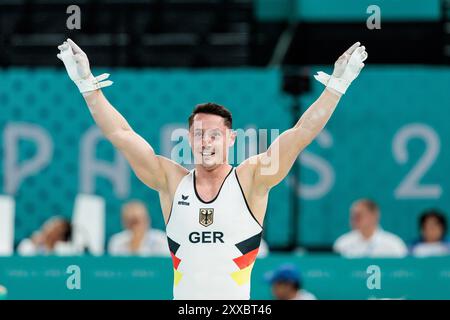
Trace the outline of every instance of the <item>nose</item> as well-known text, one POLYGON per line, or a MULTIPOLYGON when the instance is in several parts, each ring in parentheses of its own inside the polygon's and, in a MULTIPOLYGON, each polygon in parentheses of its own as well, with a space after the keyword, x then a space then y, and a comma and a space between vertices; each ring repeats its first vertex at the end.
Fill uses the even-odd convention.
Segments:
POLYGON ((211 140, 210 135, 206 134, 203 134, 202 139, 202 146, 205 147, 209 147, 211 144, 211 140))

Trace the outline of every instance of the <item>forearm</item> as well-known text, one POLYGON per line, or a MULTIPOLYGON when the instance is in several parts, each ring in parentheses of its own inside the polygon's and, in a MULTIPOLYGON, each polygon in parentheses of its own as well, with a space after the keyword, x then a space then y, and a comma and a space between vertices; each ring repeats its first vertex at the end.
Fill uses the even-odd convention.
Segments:
POLYGON ((260 185, 266 187, 261 189, 265 192, 271 187, 279 183, 287 174, 301 151, 309 145, 318 135, 325 126, 331 117, 340 99, 354 79, 358 76, 364 65, 363 61, 367 60, 367 53, 364 46, 359 47, 360 43, 358 42, 353 45, 336 61, 334 70, 331 76, 319 71, 315 78, 325 85, 326 88, 319 97, 304 113, 295 125, 281 134, 271 145, 267 151, 256 156, 255 176, 254 174, 255 185, 260 185))
POLYGON ((94 77, 90 69, 89 61, 87 56, 80 47, 68 38, 62 45, 58 46, 60 53, 56 55, 62 61, 71 80, 75 83, 82 94, 88 106, 89 110, 97 125, 105 136, 122 154, 128 161, 139 179, 140 179, 150 187, 158 191, 167 190, 167 187, 165 171, 161 164, 162 160, 156 155, 152 147, 139 135, 133 130, 125 119, 108 101, 100 89, 106 87, 110 86, 114 83, 108 79, 109 74, 104 74, 94 77))
POLYGON ((293 129, 301 131, 304 136, 305 132, 311 140, 315 138, 320 132, 324 127, 329 120, 335 109, 340 99, 341 95, 332 89, 326 88, 319 97, 304 113, 296 124, 293 129))
POLYGON ((89 110, 97 125, 103 133, 108 139, 112 139, 117 133, 124 131, 131 131, 131 127, 125 119, 109 102, 103 94, 101 90, 96 90, 90 92, 84 93, 83 96, 88 106, 89 110))

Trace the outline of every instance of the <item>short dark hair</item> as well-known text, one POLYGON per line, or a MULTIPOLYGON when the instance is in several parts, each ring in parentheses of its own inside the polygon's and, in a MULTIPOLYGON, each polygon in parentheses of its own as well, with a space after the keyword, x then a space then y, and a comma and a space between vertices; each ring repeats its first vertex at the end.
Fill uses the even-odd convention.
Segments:
POLYGON ((282 284, 286 284, 291 286, 296 290, 298 291, 299 290, 303 287, 302 286, 300 281, 282 280, 277 280, 279 281, 274 281, 274 285, 275 283, 282 284))
POLYGON ((66 219, 64 219, 62 220, 64 227, 63 240, 64 242, 68 242, 72 240, 73 227, 70 221, 66 219))
POLYGON ((426 222, 429 218, 435 218, 442 227, 443 229, 443 236, 444 238, 447 232, 447 223, 445 215, 440 211, 436 209, 428 209, 423 212, 420 217, 419 222, 419 226, 422 230, 426 222))
POLYGON ((192 126, 194 117, 196 114, 201 113, 217 115, 223 118, 224 119, 224 123, 227 127, 231 129, 232 127, 232 115, 230 111, 226 108, 225 107, 215 103, 207 102, 209 103, 198 104, 194 109, 189 117, 189 128, 192 126))
POLYGON ((377 203, 373 200, 368 198, 365 198, 358 200, 357 203, 361 203, 361 204, 365 205, 368 210, 374 213, 377 212, 379 212, 379 207, 377 203))

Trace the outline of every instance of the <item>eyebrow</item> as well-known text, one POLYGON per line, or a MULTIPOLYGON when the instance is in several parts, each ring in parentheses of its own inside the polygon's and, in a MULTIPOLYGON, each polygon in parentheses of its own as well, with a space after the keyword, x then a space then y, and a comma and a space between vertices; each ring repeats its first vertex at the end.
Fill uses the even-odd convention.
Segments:
POLYGON ((206 129, 201 129, 197 128, 192 130, 195 132, 197 132, 202 131, 202 132, 206 131, 215 132, 220 132, 221 134, 222 130, 220 128, 206 129))

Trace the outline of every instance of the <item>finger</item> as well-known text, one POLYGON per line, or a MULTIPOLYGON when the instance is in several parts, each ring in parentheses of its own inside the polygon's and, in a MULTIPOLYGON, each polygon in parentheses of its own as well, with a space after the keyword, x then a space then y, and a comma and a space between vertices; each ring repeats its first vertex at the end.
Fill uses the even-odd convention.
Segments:
POLYGON ((83 53, 83 50, 73 41, 69 38, 67 40, 72 49, 74 53, 83 53))
POLYGON ((351 55, 355 50, 355 49, 359 47, 360 43, 361 42, 358 42, 354 43, 349 49, 348 48, 344 54, 348 54, 351 55))
POLYGON ((68 47, 68 46, 67 42, 65 42, 59 46, 58 45, 58 49, 62 51, 67 49, 68 47))
POLYGON ((347 59, 347 55, 341 55, 336 62, 339 63, 340 63, 345 60, 347 59))
POLYGON ((346 52, 338 58, 339 63, 340 62, 344 62, 348 61, 351 55, 346 52))
POLYGON ((338 60, 337 63, 337 64, 342 66, 347 64, 349 61, 351 56, 349 55, 345 55, 343 58, 338 60))
POLYGON ((368 55, 368 54, 365 50, 362 54, 362 61, 365 61, 367 59, 368 55))
POLYGON ((55 55, 58 56, 56 57, 62 61, 62 58, 60 54, 55 55))
POLYGON ((365 46, 362 46, 356 49, 356 51, 357 53, 362 54, 365 50, 365 46))

